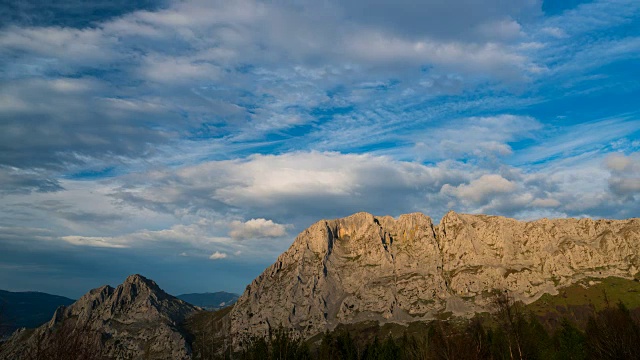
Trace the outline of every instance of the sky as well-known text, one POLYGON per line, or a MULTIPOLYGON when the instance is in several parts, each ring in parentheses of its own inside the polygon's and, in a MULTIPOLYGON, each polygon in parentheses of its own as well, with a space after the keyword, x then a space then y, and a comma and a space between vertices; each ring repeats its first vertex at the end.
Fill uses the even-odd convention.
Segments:
POLYGON ((318 220, 343 217, 362 210, 382 216, 422 211, 438 222, 447 211, 500 215, 525 220, 558 217, 627 218, 640 215, 640 2, 636 0, 552 1, 529 0, 265 1, 192 1, 0 0, 0 288, 14 291, 37 290, 76 298, 101 284, 119 285, 129 273, 142 273, 171 293, 230 291, 239 293, 289 246, 297 234, 318 220))

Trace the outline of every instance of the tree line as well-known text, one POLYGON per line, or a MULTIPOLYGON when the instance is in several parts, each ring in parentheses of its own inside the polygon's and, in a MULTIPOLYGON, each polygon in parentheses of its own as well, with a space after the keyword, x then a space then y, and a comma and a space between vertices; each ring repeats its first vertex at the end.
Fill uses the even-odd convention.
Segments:
POLYGON ((566 318, 555 328, 545 327, 536 316, 525 311, 523 304, 516 302, 506 294, 500 294, 494 300, 495 311, 487 318, 476 317, 470 320, 445 321, 435 320, 428 324, 420 334, 408 334, 398 337, 376 337, 363 341, 357 332, 341 329, 324 333, 319 343, 308 343, 297 337, 291 332, 281 328, 264 337, 255 337, 244 342, 241 350, 232 352, 228 347, 224 353, 202 353, 198 347, 193 347, 195 359, 280 360, 416 360, 536 359, 569 359, 573 360, 604 359, 618 360, 631 359, 640 359, 640 319, 621 302, 615 305, 607 304, 606 308, 591 315, 585 327, 580 328, 566 318))

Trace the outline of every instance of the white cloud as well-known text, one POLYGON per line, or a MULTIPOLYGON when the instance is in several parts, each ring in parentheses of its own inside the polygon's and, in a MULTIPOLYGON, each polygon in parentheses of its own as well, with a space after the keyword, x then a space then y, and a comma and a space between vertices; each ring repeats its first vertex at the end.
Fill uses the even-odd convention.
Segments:
POLYGON ((206 82, 214 81, 219 76, 220 70, 217 65, 192 59, 181 57, 164 57, 153 55, 146 57, 144 62, 141 66, 142 76, 152 81, 162 83, 166 83, 174 86, 181 83, 206 82))
POLYGON ((479 33, 489 39, 494 39, 506 41, 511 40, 517 39, 519 37, 523 36, 522 27, 517 21, 510 19, 503 19, 499 20, 485 23, 480 25, 478 28, 479 33))
MULTIPOLYGON (((104 237, 94 237, 72 236, 64 236, 60 238, 64 241, 74 245, 83 246, 95 247, 116 248, 126 248, 130 246, 126 244, 114 242, 114 238, 104 237)), ((115 240, 120 240, 119 238, 115 240)))
POLYGON ((117 39, 106 34, 100 29, 81 29, 52 27, 40 28, 34 27, 27 28, 11 27, 0 32, 0 47, 7 49, 12 49, 24 51, 31 55, 41 56, 61 60, 68 64, 85 65, 88 61, 93 66, 113 61, 120 55, 112 48, 119 43, 117 39))
POLYGON ((611 175, 608 181, 610 189, 616 194, 620 196, 629 196, 640 195, 640 153, 634 153, 627 155, 616 153, 607 157, 604 164, 611 173, 611 175))
POLYGON ((226 253, 222 253, 218 251, 215 252, 209 256, 209 259, 214 260, 224 259, 227 258, 228 255, 226 253))
POLYGON ((539 198, 534 200, 531 203, 532 206, 544 208, 551 208, 560 206, 562 204, 557 200, 552 198, 548 198, 542 199, 539 198))
POLYGON ((113 195, 131 205, 172 212, 176 209, 184 209, 192 213, 203 211, 216 211, 221 213, 242 208, 244 217, 258 219, 244 223, 235 223, 232 236, 240 238, 247 232, 255 231, 277 237, 285 230, 275 220, 282 219, 291 219, 296 226, 301 219, 317 219, 335 214, 338 208, 341 215, 364 210, 376 213, 390 213, 397 214, 401 211, 425 209, 433 206, 424 199, 427 194, 438 191, 444 183, 458 183, 467 178, 469 171, 449 167, 446 163, 436 166, 426 166, 414 163, 398 161, 385 157, 324 152, 296 152, 279 155, 256 155, 232 161, 213 161, 176 170, 146 174, 137 179, 126 179, 127 185, 113 195), (274 220, 263 220, 267 216, 274 220))
POLYGON ((405 63, 416 65, 427 63, 465 73, 482 73, 500 76, 517 78, 522 69, 526 69, 529 61, 525 56, 517 53, 510 48, 497 43, 479 43, 441 42, 430 39, 412 40, 395 37, 393 35, 376 32, 353 33, 346 39, 345 50, 353 58, 360 61, 401 65, 405 63))
POLYGON ((229 235, 232 239, 241 240, 256 238, 273 238, 285 236, 287 234, 285 225, 275 223, 271 220, 267 220, 262 218, 252 219, 245 222, 237 221, 237 220, 230 223, 231 232, 230 230, 229 235))
POLYGON ((627 156, 623 154, 619 153, 615 153, 608 156, 605 161, 607 168, 614 172, 619 173, 633 173, 640 172, 640 153, 631 154, 627 156))
POLYGON ((460 199, 478 204, 486 203, 493 195, 512 192, 517 189, 517 184, 504 178, 497 174, 485 174, 478 178, 473 180, 468 184, 462 184, 456 187, 446 184, 442 187, 441 191, 442 193, 452 195, 460 199))
POLYGON ((550 35, 556 38, 562 38, 567 37, 567 34, 561 28, 555 27, 546 27, 541 30, 542 33, 550 35))
POLYGON ((173 225, 167 229, 155 230, 141 230, 122 235, 108 236, 82 236, 78 235, 66 236, 61 237, 62 240, 71 244, 81 246, 123 248, 136 247, 138 248, 152 246, 159 243, 168 244, 181 244, 191 246, 196 248, 205 249, 213 245, 230 245, 231 241, 229 237, 214 235, 211 231, 216 229, 209 229, 206 219, 201 219, 196 223, 186 225, 180 224, 173 225))
POLYGON ((535 132, 542 128, 542 123, 531 117, 506 114, 487 117, 472 117, 451 121, 437 128, 431 130, 428 134, 429 138, 422 143, 422 151, 427 153, 423 156, 428 159, 443 159, 450 158, 458 159, 471 157, 475 158, 500 157, 511 155, 513 151, 508 143, 514 141, 533 137, 535 132))

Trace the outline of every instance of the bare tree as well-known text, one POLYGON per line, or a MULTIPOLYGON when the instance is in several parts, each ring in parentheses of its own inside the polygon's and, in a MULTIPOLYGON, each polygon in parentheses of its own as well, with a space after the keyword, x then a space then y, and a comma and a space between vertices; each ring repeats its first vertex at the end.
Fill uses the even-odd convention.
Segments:
POLYGON ((600 359, 640 359, 640 353, 638 353, 637 348, 640 343, 640 325, 633 318, 630 312, 621 301, 616 308, 612 306, 607 302, 607 307, 590 318, 586 328, 587 345, 589 353, 595 358, 600 359))
POLYGON ((499 325, 503 330, 507 341, 509 353, 511 359, 524 359, 525 357, 523 351, 523 333, 522 329, 525 318, 521 308, 514 300, 512 296, 507 291, 496 293, 493 302, 496 319, 499 325))

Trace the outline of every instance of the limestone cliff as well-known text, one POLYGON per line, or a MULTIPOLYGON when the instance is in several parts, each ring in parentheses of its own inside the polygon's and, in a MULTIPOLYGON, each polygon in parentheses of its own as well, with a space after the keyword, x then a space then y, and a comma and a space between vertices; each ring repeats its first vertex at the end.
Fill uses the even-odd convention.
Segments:
POLYGON ((637 273, 640 266, 640 220, 545 219, 529 222, 494 216, 458 214, 450 211, 436 227, 428 216, 418 213, 403 215, 396 219, 389 217, 376 217, 367 213, 358 213, 343 219, 320 221, 298 235, 291 247, 248 286, 229 315, 231 336, 236 340, 246 335, 261 335, 280 325, 294 329, 304 336, 310 336, 341 323, 369 320, 405 322, 431 318, 438 313, 449 311, 457 315, 467 315, 486 309, 490 292, 495 289, 508 290, 526 303, 586 276, 599 277, 612 276, 631 277, 637 273))
POLYGON ((92 290, 70 306, 58 308, 50 322, 33 331, 25 330, 16 332, 0 352, 0 359, 24 359, 84 358, 83 353, 91 358, 118 359, 191 359, 191 350, 180 327, 185 318, 197 310, 197 308, 164 292, 156 283, 139 275, 132 275, 127 278, 124 283, 115 288, 104 286, 92 290))

